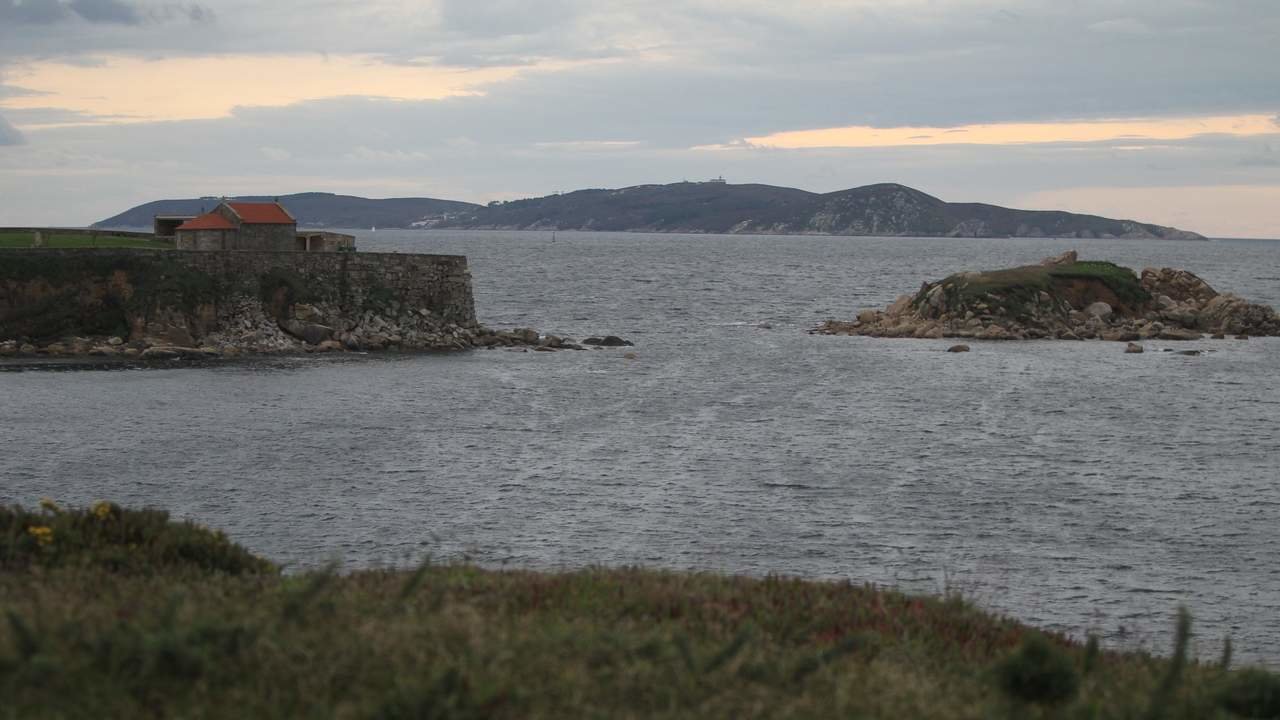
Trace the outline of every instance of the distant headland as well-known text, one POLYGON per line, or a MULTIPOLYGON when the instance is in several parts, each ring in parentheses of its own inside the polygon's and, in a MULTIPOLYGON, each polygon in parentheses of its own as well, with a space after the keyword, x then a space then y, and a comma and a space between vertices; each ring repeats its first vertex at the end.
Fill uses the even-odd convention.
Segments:
MULTIPOLYGON (((937 237, 1031 237, 1205 240, 1199 233, 1154 224, 1058 211, 1020 210, 979 203, 950 203, 904 185, 885 183, 826 193, 759 184, 731 184, 720 180, 643 185, 617 189, 590 189, 485 205, 428 198, 370 199, 325 193, 304 193, 273 198, 245 197, 236 200, 276 199, 304 224, 311 227, 441 228, 511 230, 568 230, 634 232, 937 237)), ((94 224, 96 228, 149 227, 157 214, 197 214, 218 204, 218 197, 149 202, 94 224)))

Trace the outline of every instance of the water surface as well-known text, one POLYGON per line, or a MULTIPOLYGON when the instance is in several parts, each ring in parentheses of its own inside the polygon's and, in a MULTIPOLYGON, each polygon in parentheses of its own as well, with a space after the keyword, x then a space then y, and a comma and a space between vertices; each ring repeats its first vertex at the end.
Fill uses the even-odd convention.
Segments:
POLYGON ((1280 243, 747 237, 557 233, 407 232, 359 233, 364 250, 464 253, 470 258, 481 319, 495 327, 530 326, 573 337, 612 332, 636 341, 634 361, 617 351, 525 353, 494 350, 455 355, 307 357, 175 370, 0 373, 0 501, 32 504, 44 495, 77 504, 101 498, 160 506, 220 528, 258 552, 300 568, 338 558, 351 566, 412 563, 426 554, 522 567, 634 564, 866 580, 930 592, 951 588, 1029 622, 1077 633, 1099 631, 1110 644, 1166 649, 1175 607, 1185 603, 1197 617, 1197 648, 1206 655, 1229 633, 1244 658, 1280 664, 1280 493, 1275 466, 1280 456, 1280 340, 1152 343, 1145 355, 1125 355, 1115 342, 976 343, 967 356, 941 352, 952 342, 809 336, 805 331, 828 317, 846 318, 951 272, 1032 262, 1073 247, 1089 258, 1190 268, 1218 288, 1280 306, 1280 243), (1174 346, 1213 350, 1200 358, 1159 352, 1174 346))

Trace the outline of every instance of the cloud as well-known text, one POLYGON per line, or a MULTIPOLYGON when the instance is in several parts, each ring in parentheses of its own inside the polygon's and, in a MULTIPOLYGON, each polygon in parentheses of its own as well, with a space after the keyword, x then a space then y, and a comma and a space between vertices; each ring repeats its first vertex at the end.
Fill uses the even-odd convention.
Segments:
POLYGON ((32 130, 79 125, 90 125, 114 123, 131 120, 129 117, 110 115, 98 115, 61 108, 37 107, 9 108, 5 112, 12 123, 23 129, 32 130))
POLYGON ((290 160, 294 156, 287 150, 276 147, 264 146, 259 149, 263 156, 267 159, 274 162, 281 162, 290 160))
POLYGON ((0 117, 0 146, 19 145, 25 142, 23 135, 7 121, 2 117, 0 117))
POLYGON ((136 25, 142 22, 143 18, 136 7, 117 0, 72 0, 68 6, 77 14, 90 22, 99 23, 116 23, 128 25, 136 25))
POLYGON ((1141 21, 1134 18, 1122 18, 1102 21, 1089 25, 1088 29, 1095 32, 1134 35, 1144 35, 1152 32, 1151 28, 1141 21))
POLYGON ((29 89, 17 86, 0 84, 0 99, 8 97, 29 97, 49 94, 46 92, 34 91, 29 89))
POLYGON ((1166 183, 1246 185, 1275 170, 1239 161, 1257 154, 1256 143, 1219 136, 1149 142, 1141 132, 1115 132, 1144 140, 991 146, 957 145, 780 149, 752 147, 741 140, 821 128, 912 128, 911 143, 955 139, 979 127, 1092 125, 1107 120, 1274 115, 1280 107, 1280 75, 1273 38, 1280 35, 1280 5, 1271 0, 828 0, 802 4, 754 0, 471 1, 329 0, 320 6, 299 0, 203 0, 197 5, 159 0, 116 0, 116 21, 90 22, 65 2, 0 0, 0 81, 46 95, 41 98, 0 90, 0 109, 30 142, 6 149, 0 215, 41 208, 63 213, 61 178, 75 171, 104 211, 169 192, 163 182, 188 182, 193 191, 277 193, 311 188, 487 199, 538 194, 556 189, 712 177, 780 183, 821 190, 894 179, 951 197, 999 202, 1032 190, 1087 185, 1103 174, 1110 182, 1145 187, 1166 183), (696 146, 730 147, 728 152, 690 152, 696 146), (1045 52, 1070 38, 1070 52, 1045 52), (272 161, 261 147, 289 154, 272 161))
MULTIPOLYGON (((1179 118, 1155 118, 1074 122, 1028 123, 999 123, 946 129, 915 127, 873 127, 859 126, 783 132, 763 137, 746 138, 744 145, 779 148, 855 147, 882 147, 915 145, 970 144, 999 145, 1041 143, 1082 143, 1121 140, 1183 140, 1204 135, 1218 134, 1245 137, 1280 133, 1272 118, 1265 115, 1232 116, 1179 118)), ((1117 146, 1117 149, 1145 149, 1147 146, 1117 146)))
POLYGON ((34 25, 55 23, 67 17, 67 8, 58 0, 0 0, 0 21, 11 25, 30 24, 34 25))
POLYGON ((360 145, 343 154, 341 160, 359 165, 382 166, 403 164, 407 163, 418 164, 428 162, 432 159, 427 153, 420 151, 409 151, 401 149, 378 149, 360 145))
POLYGON ((115 117, 125 121, 162 121, 218 117, 230 114, 237 106, 280 106, 309 100, 348 95, 421 100, 476 92, 479 85, 512 76, 518 68, 490 68, 472 71, 426 66, 385 65, 368 56, 323 57, 313 54, 289 55, 242 55, 207 57, 181 57, 159 62, 124 56, 102 57, 97 64, 38 63, 16 69, 25 84, 43 89, 41 96, 0 99, 0 106, 8 109, 57 107, 99 117, 115 117), (225 83, 227 78, 254 78, 253 82, 225 83))
POLYGON ((156 5, 144 5, 117 0, 0 0, 0 22, 10 25, 49 26, 81 20, 94 24, 137 26, 142 24, 167 22, 180 18, 195 22, 210 22, 214 16, 213 10, 203 5, 171 3, 156 5))

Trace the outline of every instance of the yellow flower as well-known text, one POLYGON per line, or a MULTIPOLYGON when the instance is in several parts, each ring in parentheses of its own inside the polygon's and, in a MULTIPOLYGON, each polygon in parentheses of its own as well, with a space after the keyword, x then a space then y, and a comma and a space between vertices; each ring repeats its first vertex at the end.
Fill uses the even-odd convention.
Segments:
POLYGON ((45 497, 40 500, 39 504, 42 509, 49 512, 57 514, 62 513, 61 509, 55 501, 47 497, 45 497))
POLYGON ((100 500, 93 505, 91 510, 94 516, 101 520, 109 518, 112 512, 112 503, 104 500, 100 500))
POLYGON ((47 546, 53 542, 53 529, 47 526, 32 526, 28 528, 28 533, 36 539, 37 543, 41 546, 47 546))

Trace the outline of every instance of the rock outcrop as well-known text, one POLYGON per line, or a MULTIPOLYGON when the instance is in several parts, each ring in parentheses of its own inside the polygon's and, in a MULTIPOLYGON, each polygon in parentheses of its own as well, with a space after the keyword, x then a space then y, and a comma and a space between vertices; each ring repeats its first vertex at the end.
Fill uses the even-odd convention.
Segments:
POLYGON ((1280 335, 1280 318, 1272 307, 1253 303, 1229 293, 1219 293, 1201 278, 1187 271, 1169 268, 1143 270, 1140 276, 1129 269, 1107 262, 1081 262, 1073 250, 1035 265, 988 272, 962 272, 933 283, 925 283, 915 295, 902 295, 884 310, 864 310, 852 321, 830 320, 813 331, 817 333, 887 337, 939 338, 950 337, 996 340, 1031 339, 1098 339, 1126 342, 1152 338, 1167 340, 1199 340, 1205 332, 1223 336, 1280 335))

